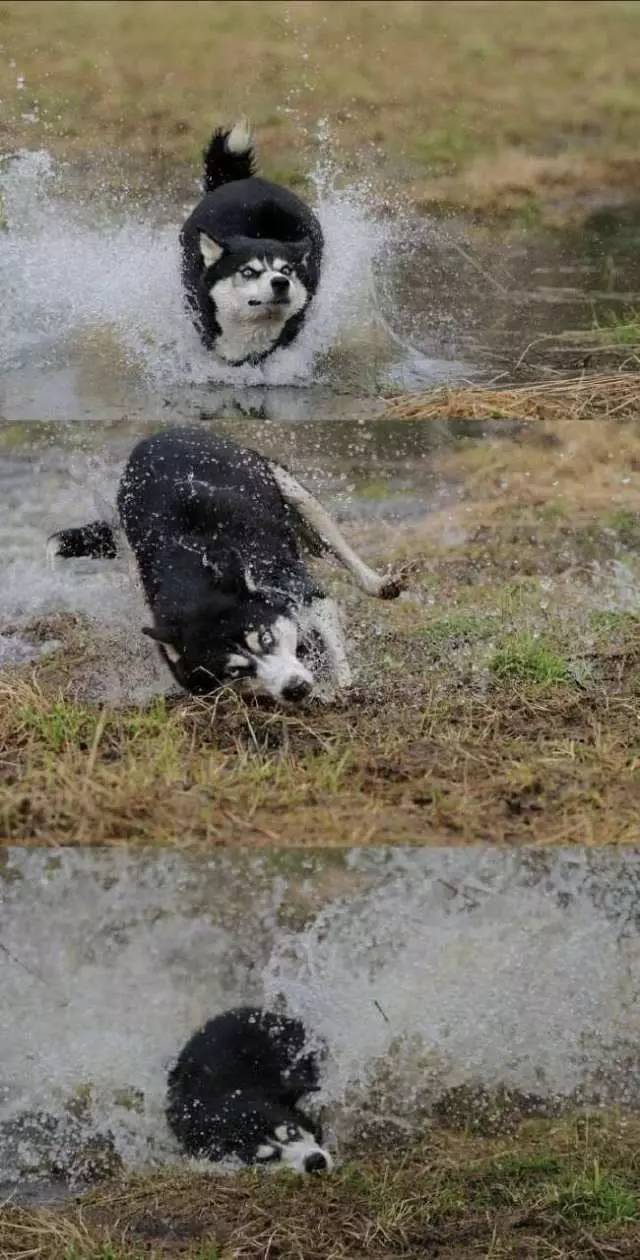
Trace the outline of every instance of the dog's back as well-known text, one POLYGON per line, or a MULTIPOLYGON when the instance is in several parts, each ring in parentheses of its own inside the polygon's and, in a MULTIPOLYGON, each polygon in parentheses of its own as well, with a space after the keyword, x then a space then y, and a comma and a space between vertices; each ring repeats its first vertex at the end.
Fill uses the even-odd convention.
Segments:
POLYGON ((216 1132, 227 1120, 234 1107, 257 1103, 270 1108, 293 1108, 302 1096, 318 1089, 319 1068, 316 1054, 305 1049, 306 1033, 301 1021, 256 1008, 247 1007, 231 1010, 212 1019, 189 1039, 168 1076, 167 1118, 171 1128, 187 1152, 195 1155, 204 1145, 215 1145, 216 1132))
POLYGON ((169 1077, 169 1091, 184 1097, 195 1089, 214 1097, 238 1089, 261 1089, 283 1103, 295 1103, 303 1094, 314 1091, 318 1085, 318 1063, 316 1054, 305 1050, 306 1033, 301 1021, 256 1008, 246 1007, 232 1010, 213 1018, 192 1036, 182 1051, 169 1077))
POLYGON ((154 435, 139 442, 132 452, 121 479, 118 495, 118 512, 128 540, 136 556, 144 586, 151 600, 155 595, 155 579, 158 563, 179 538, 217 535, 219 549, 230 555, 234 548, 255 555, 256 541, 265 530, 268 540, 265 560, 278 564, 281 578, 283 556, 297 566, 299 551, 288 514, 267 459, 254 451, 246 450, 224 436, 187 428, 154 435))

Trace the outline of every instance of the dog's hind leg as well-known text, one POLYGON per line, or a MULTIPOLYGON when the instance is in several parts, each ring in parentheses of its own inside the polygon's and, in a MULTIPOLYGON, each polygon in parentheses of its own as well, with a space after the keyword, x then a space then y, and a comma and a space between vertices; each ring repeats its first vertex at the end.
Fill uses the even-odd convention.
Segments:
POLYGON ((46 548, 48 560, 52 566, 57 558, 68 559, 82 557, 93 559, 114 559, 118 553, 116 535, 112 525, 104 521, 94 521, 80 527, 60 530, 49 537, 46 548))
POLYGON ((368 566, 352 549, 324 507, 287 470, 276 464, 270 463, 271 470, 284 501, 299 514, 304 524, 312 530, 327 550, 333 553, 351 574, 360 588, 370 596, 385 599, 395 599, 405 587, 405 580, 402 575, 380 575, 368 566))

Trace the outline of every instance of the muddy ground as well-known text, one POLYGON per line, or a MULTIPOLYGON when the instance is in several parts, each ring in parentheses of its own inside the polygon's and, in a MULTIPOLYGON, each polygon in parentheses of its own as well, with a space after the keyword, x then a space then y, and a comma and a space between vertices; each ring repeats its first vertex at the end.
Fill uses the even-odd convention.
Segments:
POLYGON ((637 1257, 640 1244, 640 1173, 637 1120, 604 1114, 559 1121, 528 1120, 500 1136, 470 1130, 432 1129, 421 1142, 408 1144, 394 1134, 350 1152, 350 1157, 330 1178, 301 1180, 286 1174, 267 1176, 249 1172, 224 1176, 170 1169, 155 1175, 113 1180, 75 1202, 53 1209, 6 1206, 0 1211, 0 1257, 5 1260, 199 1260, 285 1260, 393 1260, 606 1260, 637 1257))

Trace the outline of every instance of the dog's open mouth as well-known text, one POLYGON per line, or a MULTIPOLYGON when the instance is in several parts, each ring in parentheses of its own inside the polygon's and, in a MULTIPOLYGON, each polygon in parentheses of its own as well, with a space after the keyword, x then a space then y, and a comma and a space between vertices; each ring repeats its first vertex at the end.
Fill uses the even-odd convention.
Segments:
POLYGON ((251 307, 257 307, 264 306, 266 310, 274 307, 290 305, 290 299, 287 295, 282 297, 275 297, 264 303, 258 300, 249 300, 248 305, 251 307))

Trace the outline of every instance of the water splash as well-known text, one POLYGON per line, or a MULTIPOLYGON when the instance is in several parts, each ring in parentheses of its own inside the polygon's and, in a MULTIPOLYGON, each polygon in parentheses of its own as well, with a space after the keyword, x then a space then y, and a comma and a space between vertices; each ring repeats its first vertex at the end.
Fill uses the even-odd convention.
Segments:
POLYGON ((110 1134, 127 1168, 174 1160, 176 1152, 163 1119, 167 1068, 189 1034, 206 1018, 234 1004, 281 1001, 331 1047, 322 1100, 347 1134, 363 1113, 421 1128, 430 1102, 465 1083, 532 1091, 549 1102, 596 1099, 637 1106, 637 901, 640 870, 634 853, 587 850, 501 852, 478 847, 469 850, 361 849, 345 855, 222 853, 217 855, 67 850, 54 853, 10 849, 0 875, 3 910, 0 938, 0 1149, 3 1174, 46 1176, 52 1153, 69 1155, 89 1137, 110 1134))
POLYGON ((89 353, 142 380, 154 392, 221 382, 249 385, 301 385, 322 379, 322 359, 331 349, 372 336, 377 323, 371 300, 373 269, 386 267, 397 243, 394 222, 381 218, 373 189, 365 184, 338 191, 339 168, 326 158, 312 172, 316 206, 325 234, 326 248, 321 286, 299 339, 263 366, 238 369, 216 363, 203 348, 183 306, 179 269, 178 232, 184 209, 159 205, 155 212, 132 206, 115 217, 97 190, 71 201, 65 193, 65 169, 57 167, 48 153, 24 151, 7 161, 0 177, 5 229, 0 236, 0 279, 5 297, 0 312, 0 368, 6 370, 30 365, 54 368, 89 353))

